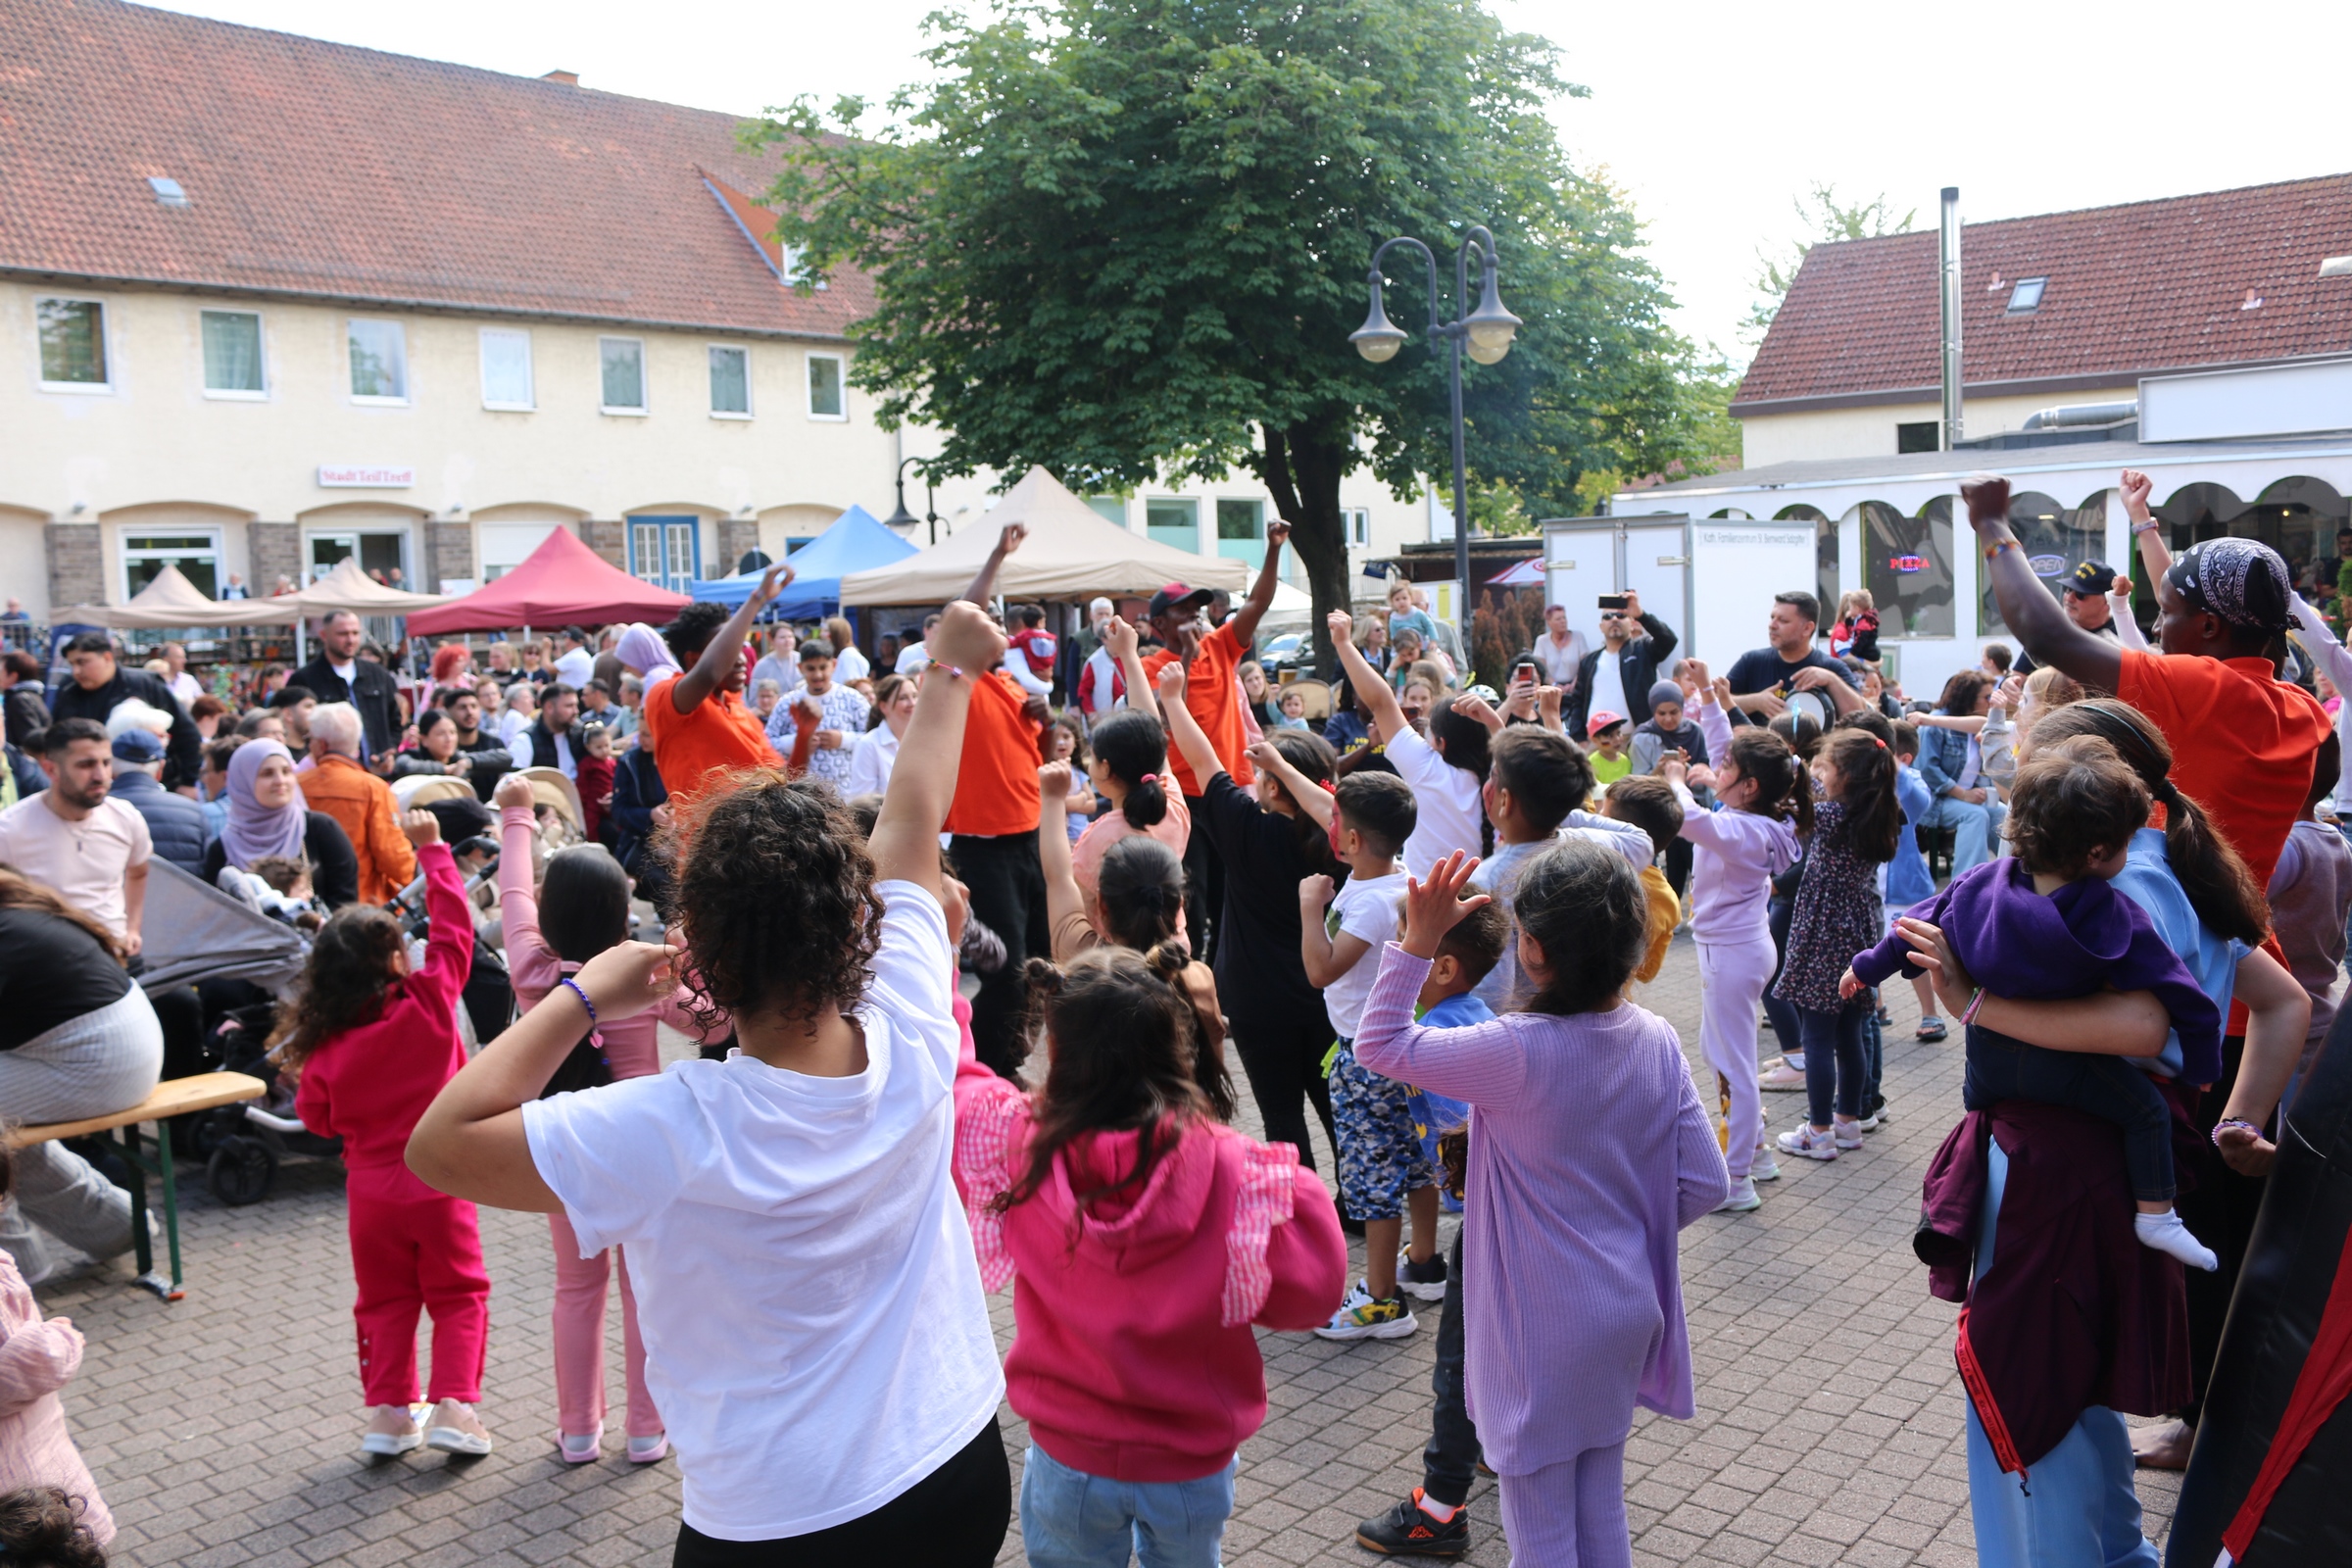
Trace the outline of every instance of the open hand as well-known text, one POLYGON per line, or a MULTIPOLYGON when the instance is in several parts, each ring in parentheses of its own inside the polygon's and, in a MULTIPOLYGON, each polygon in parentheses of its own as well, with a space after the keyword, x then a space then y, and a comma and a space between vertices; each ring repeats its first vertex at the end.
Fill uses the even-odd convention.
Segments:
POLYGON ((518 807, 528 808, 535 805, 535 795, 531 781, 519 773, 510 773, 500 779, 493 792, 493 804, 502 808, 518 807))
POLYGON ((1752 714, 1760 714, 1767 719, 1780 716, 1788 711, 1787 703, 1774 692, 1762 692, 1750 697, 1744 705, 1752 714))
POLYGON ((419 847, 441 842, 441 830, 438 818, 427 810, 417 808, 404 811, 398 820, 401 830, 414 846, 419 847))
POLYGON ((1973 979, 1959 961, 1939 927, 1908 915, 1897 918, 1896 930, 1913 951, 1909 961, 1927 972, 1937 998, 1956 1019, 1966 1013, 1975 990, 1973 979))
POLYGON ((1789 678, 1789 686, 1796 691, 1811 691, 1823 689, 1833 680, 1841 680, 1843 676, 1833 673, 1830 669, 1815 665, 1802 668, 1789 678))
POLYGON ((1433 959, 1446 933, 1470 913, 1492 902, 1486 893, 1462 895, 1481 860, 1456 850, 1431 867, 1427 881, 1409 878, 1404 906, 1405 919, 1404 951, 1420 958, 1433 959))

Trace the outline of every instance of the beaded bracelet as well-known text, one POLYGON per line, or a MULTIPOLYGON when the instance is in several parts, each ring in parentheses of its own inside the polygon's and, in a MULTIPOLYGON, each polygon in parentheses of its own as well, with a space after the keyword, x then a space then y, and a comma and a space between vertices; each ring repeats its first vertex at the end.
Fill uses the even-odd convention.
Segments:
POLYGON ((2252 1134, 2259 1139, 2261 1135, 2261 1129, 2253 1123, 2237 1117, 2225 1117, 2217 1122, 2210 1136, 2215 1148, 2220 1148, 2220 1132, 2225 1128, 2232 1127, 2242 1129, 2252 1134))
POLYGON ((1988 563, 2004 552, 2022 550, 2022 546, 2013 538, 1995 540, 1985 546, 1984 552, 1984 558, 1988 563))
POLYGON ((598 1024, 598 1014, 596 1006, 584 989, 573 979, 567 976, 560 979, 559 985, 571 991, 580 1001, 587 1011, 593 1027, 598 1024))

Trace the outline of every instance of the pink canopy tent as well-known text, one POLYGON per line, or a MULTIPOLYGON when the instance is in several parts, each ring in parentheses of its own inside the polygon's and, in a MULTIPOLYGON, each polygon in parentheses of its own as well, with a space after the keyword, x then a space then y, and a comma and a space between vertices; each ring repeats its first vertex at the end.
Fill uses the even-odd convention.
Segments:
POLYGON ((690 602, 688 598, 638 579, 609 564, 568 529, 557 528, 519 564, 482 588, 437 607, 408 613, 409 634, 426 636, 462 631, 639 621, 665 622, 690 602))
POLYGON ((1489 580, 1489 587, 1543 587, 1545 581, 1542 561, 1538 558, 1519 563, 1489 580))

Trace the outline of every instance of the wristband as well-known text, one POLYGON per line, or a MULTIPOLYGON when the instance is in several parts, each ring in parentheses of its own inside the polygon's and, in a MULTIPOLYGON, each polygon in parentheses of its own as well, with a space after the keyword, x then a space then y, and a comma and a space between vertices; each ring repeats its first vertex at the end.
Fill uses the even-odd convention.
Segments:
POLYGON ((1986 994, 1985 989, 1980 985, 1975 990, 1969 1004, 1962 1013, 1959 1021, 1966 1027, 1974 1024, 1986 994))
POLYGON ((2022 550, 2022 546, 2013 538, 1990 541, 1984 549, 1984 557, 1988 563, 2004 552, 2022 550))
POLYGON ((592 1026, 598 1025, 597 1008, 587 993, 573 978, 566 976, 561 978, 558 983, 562 987, 569 990, 577 997, 588 1013, 592 1026))
POLYGON ((2148 521, 2141 523, 2132 523, 2130 530, 2132 534, 2136 535, 2152 532, 2156 530, 2162 525, 2161 519, 2152 517, 2148 521))
POLYGON ((2232 1127, 2242 1129, 2260 1138, 2262 1130, 2254 1124, 2241 1118, 2226 1117, 2217 1122, 2210 1136, 2215 1148, 2220 1149, 2219 1133, 2225 1128, 2232 1127))

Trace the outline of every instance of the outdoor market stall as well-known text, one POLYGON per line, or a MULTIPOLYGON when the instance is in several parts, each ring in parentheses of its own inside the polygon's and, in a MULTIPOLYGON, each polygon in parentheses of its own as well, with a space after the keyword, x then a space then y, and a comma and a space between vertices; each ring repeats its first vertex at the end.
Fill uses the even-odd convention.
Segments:
POLYGON ((688 597, 641 580, 608 564, 568 529, 555 529, 521 564, 479 590, 409 615, 408 630, 413 637, 454 632, 640 621, 664 622, 691 602, 688 597))
MULTIPOLYGON (((840 608, 842 579, 849 574, 887 567, 917 554, 919 549, 883 524, 861 507, 853 505, 821 534, 785 558, 795 576, 760 618, 767 620, 808 620, 834 613, 840 608)), ((739 606, 759 584, 764 571, 753 570, 731 576, 689 583, 689 593, 695 601, 739 606)))

